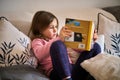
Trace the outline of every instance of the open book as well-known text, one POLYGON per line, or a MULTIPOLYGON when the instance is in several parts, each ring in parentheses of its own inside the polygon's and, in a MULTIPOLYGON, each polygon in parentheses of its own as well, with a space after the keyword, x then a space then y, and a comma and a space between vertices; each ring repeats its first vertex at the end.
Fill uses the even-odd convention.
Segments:
POLYGON ((73 31, 72 34, 73 35, 69 38, 65 38, 65 45, 68 47, 75 49, 87 50, 88 52, 91 48, 91 44, 93 40, 92 38, 93 38, 94 27, 93 22, 93 21, 82 20, 74 19, 66 18, 65 26, 68 26, 68 30, 69 29, 73 31))

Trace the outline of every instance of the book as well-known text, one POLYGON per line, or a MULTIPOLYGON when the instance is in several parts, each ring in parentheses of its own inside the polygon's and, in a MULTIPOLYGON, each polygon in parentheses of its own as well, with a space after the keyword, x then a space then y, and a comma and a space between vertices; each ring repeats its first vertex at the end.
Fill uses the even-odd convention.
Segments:
POLYGON ((64 42, 67 47, 75 49, 85 50, 90 51, 91 47, 91 44, 93 40, 92 37, 93 39, 94 26, 93 21, 82 20, 76 19, 66 18, 65 25, 65 26, 69 27, 67 28, 73 31, 72 34, 72 36, 68 38, 65 38, 65 42, 64 42))

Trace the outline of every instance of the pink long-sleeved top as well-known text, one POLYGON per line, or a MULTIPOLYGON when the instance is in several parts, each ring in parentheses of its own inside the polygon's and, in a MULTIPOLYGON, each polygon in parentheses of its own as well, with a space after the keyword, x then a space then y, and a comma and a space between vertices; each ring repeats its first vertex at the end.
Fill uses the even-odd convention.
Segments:
MULTIPOLYGON (((49 40, 50 41, 47 41, 43 39, 37 38, 32 41, 32 48, 34 52, 35 56, 36 56, 41 66, 42 70, 44 70, 46 75, 49 76, 49 75, 53 68, 51 59, 50 54, 50 47, 53 42, 57 40, 61 40, 60 39, 58 36, 57 38, 49 40)), ((70 63, 71 63, 70 57, 69 59, 70 63)))

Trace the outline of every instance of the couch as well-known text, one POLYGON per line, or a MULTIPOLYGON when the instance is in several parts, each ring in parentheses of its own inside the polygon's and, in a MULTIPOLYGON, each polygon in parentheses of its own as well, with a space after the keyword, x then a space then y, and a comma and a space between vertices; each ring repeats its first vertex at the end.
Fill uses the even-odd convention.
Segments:
MULTIPOLYGON (((36 57, 35 57, 33 52, 31 50, 31 44, 30 46, 31 41, 29 37, 27 35, 28 32, 31 24, 32 18, 35 12, 31 12, 27 11, 29 12, 16 13, 18 12, 12 13, 6 13, 0 12, 0 59, 0 80, 48 80, 50 79, 46 76, 45 76, 43 72, 38 70, 38 65, 36 57)), ((98 42, 100 45, 102 50, 102 54, 96 56, 90 59, 86 60, 81 64, 80 65, 84 68, 97 80, 120 80, 120 61, 119 63, 120 57, 120 23, 118 22, 120 18, 116 17, 114 14, 114 13, 109 12, 111 11, 110 9, 114 10, 116 7, 107 7, 102 9, 98 8, 81 8, 78 12, 78 10, 68 12, 67 10, 63 11, 65 13, 56 12, 52 12, 58 17, 60 24, 60 26, 64 25, 65 19, 66 18, 73 18, 85 20, 92 20, 95 24, 95 26, 98 30, 98 40, 95 42, 98 42), (112 41, 111 39, 112 37, 112 41)), ((69 49, 69 54, 72 59, 72 60, 75 64, 75 62, 79 54, 73 51, 70 51, 69 49)), ((118 5, 116 10, 120 10, 120 8, 118 5)), ((118 11, 116 12, 119 12, 120 15, 120 12, 118 11)), ((61 26, 59 29, 60 30, 61 26)))

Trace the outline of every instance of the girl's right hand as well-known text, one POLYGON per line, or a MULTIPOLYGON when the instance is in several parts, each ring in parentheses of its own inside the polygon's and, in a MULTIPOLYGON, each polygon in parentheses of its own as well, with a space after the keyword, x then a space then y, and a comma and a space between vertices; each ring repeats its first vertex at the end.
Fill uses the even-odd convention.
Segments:
POLYGON ((63 29, 60 30, 59 38, 60 37, 63 42, 66 36, 67 38, 72 36, 72 31, 67 28, 69 27, 65 26, 61 28, 63 29))

